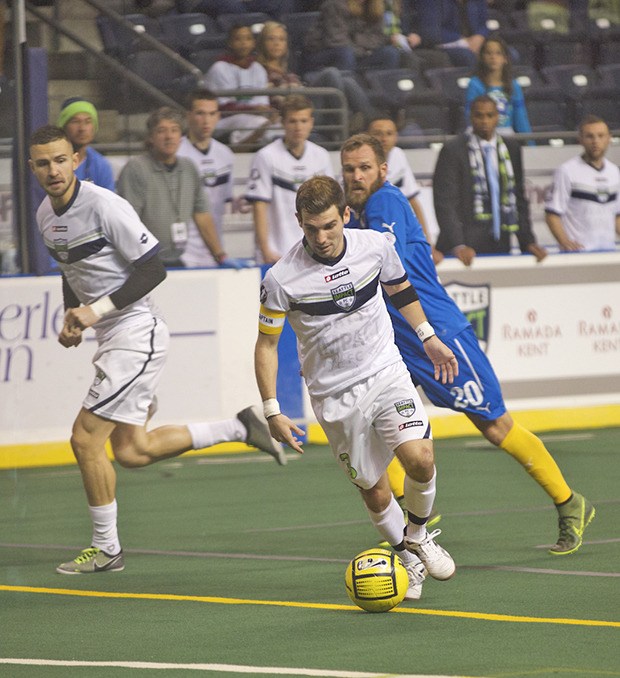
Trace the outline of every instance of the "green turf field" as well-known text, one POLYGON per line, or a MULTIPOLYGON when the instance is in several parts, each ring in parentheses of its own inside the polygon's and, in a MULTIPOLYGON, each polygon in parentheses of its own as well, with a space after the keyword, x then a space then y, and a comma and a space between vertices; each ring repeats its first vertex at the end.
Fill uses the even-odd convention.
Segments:
POLYGON ((91 529, 77 466, 0 471, 0 676, 11 678, 139 678, 147 676, 240 678, 250 676, 316 676, 350 678, 393 675, 472 676, 488 678, 588 678, 620 676, 620 428, 588 431, 555 432, 542 435, 572 485, 596 504, 597 514, 577 555, 552 558, 544 548, 556 539, 556 513, 545 495, 514 461, 478 437, 440 440, 436 442, 439 508, 443 515, 440 542, 452 553, 459 570, 449 582, 425 581, 422 601, 405 603, 388 614, 368 614, 352 606, 344 587, 344 568, 353 555, 376 544, 377 538, 357 493, 335 464, 327 447, 314 446, 282 468, 261 454, 181 458, 138 471, 119 470, 120 533, 126 554, 125 572, 86 576, 61 576, 54 567, 87 545, 91 529))

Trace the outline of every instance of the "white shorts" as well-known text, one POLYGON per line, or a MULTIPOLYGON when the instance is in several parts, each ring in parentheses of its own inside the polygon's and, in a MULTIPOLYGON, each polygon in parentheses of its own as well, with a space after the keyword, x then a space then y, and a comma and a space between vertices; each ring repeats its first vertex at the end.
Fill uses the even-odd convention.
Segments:
POLYGON ((107 420, 129 424, 144 425, 147 420, 148 409, 153 399, 166 358, 169 342, 168 328, 161 318, 152 317, 149 322, 122 329, 100 344, 93 358, 96 374, 95 378, 82 405, 85 409, 107 420))
POLYGON ((404 364, 399 361, 366 380, 355 385, 343 393, 320 399, 312 399, 313 410, 326 435, 336 459, 354 484, 364 489, 370 489, 377 483, 394 456, 394 451, 398 446, 407 441, 432 438, 428 417, 417 391, 404 364))

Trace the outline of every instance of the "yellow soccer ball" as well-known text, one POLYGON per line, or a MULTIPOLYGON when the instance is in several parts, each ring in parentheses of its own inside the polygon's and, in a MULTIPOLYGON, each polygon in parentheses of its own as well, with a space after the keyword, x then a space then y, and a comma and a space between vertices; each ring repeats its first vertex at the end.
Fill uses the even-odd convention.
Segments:
POLYGON ((372 548, 359 553, 348 565, 345 574, 345 583, 347 592, 351 600, 359 607, 370 612, 385 612, 393 608, 403 600, 409 587, 409 582, 407 572, 402 562, 395 553, 389 550, 380 548, 372 548))

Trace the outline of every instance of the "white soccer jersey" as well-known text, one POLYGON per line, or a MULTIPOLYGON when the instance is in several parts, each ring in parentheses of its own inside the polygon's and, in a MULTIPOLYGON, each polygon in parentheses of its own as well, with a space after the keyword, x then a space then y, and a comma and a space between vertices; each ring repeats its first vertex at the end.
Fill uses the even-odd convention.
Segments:
MULTIPOLYGON (((78 182, 74 195, 66 207, 59 213, 55 213, 48 196, 44 199, 37 212, 37 222, 47 248, 52 257, 57 261, 71 288, 82 304, 89 304, 119 289, 131 274, 132 264, 155 255, 159 247, 158 241, 140 220, 134 209, 126 200, 114 193, 89 182, 78 182)), ((145 312, 152 320, 152 312, 147 296, 126 307, 111 313, 93 325, 99 341, 111 330, 143 321, 145 312)))
MULTIPOLYGON (((212 139, 207 150, 203 151, 195 147, 187 137, 183 137, 177 153, 178 157, 184 157, 192 161, 196 167, 209 198, 210 211, 219 235, 222 239, 223 217, 226 203, 233 200, 233 180, 234 154, 227 146, 217 140, 212 139)), ((193 220, 188 223, 188 238, 186 247, 181 257, 184 265, 189 267, 204 266, 214 266, 216 263, 204 242, 193 220)))
POLYGON ((311 396, 319 398, 340 392, 402 359, 394 343, 394 334, 379 283, 396 284, 408 279, 394 247, 383 234, 366 230, 346 230, 345 235, 345 250, 338 260, 328 261, 311 254, 301 241, 271 268, 267 272, 261 288, 261 303, 260 330, 266 333, 273 333, 275 326, 284 320, 277 315, 285 313, 296 335, 302 372, 311 396))
POLYGON ((399 188, 408 200, 417 196, 420 192, 420 188, 416 180, 413 172, 408 162, 404 151, 399 147, 394 146, 390 151, 387 158, 387 179, 390 183, 399 188))
POLYGON ((563 163, 555 171, 552 193, 545 204, 545 210, 561 216, 563 225, 568 237, 582 245, 586 251, 615 249, 615 225, 616 215, 620 213, 620 171, 617 166, 606 159, 601 169, 597 170, 578 156, 563 163))
MULTIPOLYGON (((254 155, 245 197, 250 201, 263 201, 269 203, 268 218, 269 233, 268 242, 270 248, 282 256, 293 246, 301 240, 302 234, 295 217, 295 205, 296 193, 300 185, 311 177, 318 175, 326 175, 333 178, 334 174, 329 153, 315 143, 307 141, 302 156, 298 159, 289 152, 282 139, 277 139, 261 149, 254 155)), ((257 252, 257 260, 262 261, 260 252, 257 252)))

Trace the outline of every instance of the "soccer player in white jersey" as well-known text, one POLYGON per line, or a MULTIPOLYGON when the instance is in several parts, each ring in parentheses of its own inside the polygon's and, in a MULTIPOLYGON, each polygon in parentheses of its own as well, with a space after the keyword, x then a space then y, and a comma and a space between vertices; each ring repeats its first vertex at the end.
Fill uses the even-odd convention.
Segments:
POLYGON ((561 164, 555 171, 552 192, 545 204, 546 222, 562 251, 581 251, 614 250, 616 235, 620 235, 620 171, 616 165, 604 157, 611 140, 610 132, 605 120, 589 114, 579 125, 579 142, 583 148, 583 153, 561 164))
POLYGON ((368 127, 368 133, 380 142, 386 156, 388 165, 387 174, 387 180, 393 185, 400 189, 409 202, 416 216, 431 247, 433 259, 436 264, 440 263, 444 258, 442 253, 435 249, 431 239, 423 208, 418 198, 420 191, 419 185, 403 150, 397 146, 398 138, 398 131, 395 123, 389 116, 384 115, 373 118, 368 127))
POLYGON ((255 366, 257 381, 272 436, 301 453, 302 448, 297 436, 304 432, 280 410, 276 397, 278 339, 287 317, 296 335, 301 365, 314 412, 327 437, 336 460, 360 492, 374 526, 399 554, 410 575, 409 599, 419 599, 425 568, 435 579, 446 580, 456 572, 450 555, 434 541, 440 530, 428 533, 425 526, 435 498, 436 475, 430 426, 426 412, 395 345, 390 320, 382 294, 382 287, 416 332, 435 368, 435 377, 449 383, 459 373, 456 357, 434 334, 389 238, 367 230, 343 230, 351 215, 340 185, 331 177, 317 176, 303 183, 296 196, 297 219, 303 231, 303 239, 267 271, 261 288, 259 333, 255 349, 255 366), (406 527, 402 510, 390 491, 385 469, 396 454, 407 470, 405 500, 410 519, 406 527))
POLYGON ((116 478, 114 468, 106 454, 105 445, 109 439, 116 462, 126 467, 141 467, 195 449, 200 449, 225 441, 244 441, 266 451, 282 463, 282 447, 271 438, 259 407, 247 407, 230 420, 161 427, 147 431, 146 423, 154 408, 154 395, 165 361, 169 340, 167 325, 149 302, 148 293, 166 278, 166 271, 158 256, 159 244, 126 200, 89 182, 79 182, 74 173, 78 159, 64 131, 55 126, 44 126, 33 133, 30 142, 30 168, 47 195, 37 212, 37 222, 47 248, 61 269, 65 316, 58 340, 66 348, 79 346, 86 328, 93 327, 98 346, 94 358, 95 376, 72 428, 71 445, 81 472, 93 527, 92 542, 74 560, 61 564, 56 570, 63 575, 123 570, 124 560, 117 529, 116 478))
POLYGON ((295 211, 295 196, 298 188, 306 180, 315 175, 335 176, 329 154, 325 149, 308 140, 314 125, 312 102, 304 95, 295 94, 286 96, 280 108, 285 137, 274 141, 257 152, 253 160, 245 197, 252 203, 258 263, 273 264, 299 241, 299 233, 296 226, 291 223, 291 216, 295 211))
MULTIPOLYGON (((188 98, 187 133, 181 140, 176 156, 190 159, 196 167, 209 199, 210 212, 221 242, 223 221, 226 204, 233 200, 233 181, 234 153, 224 144, 211 137, 221 116, 217 97, 208 89, 198 89, 191 92, 188 98)), ((218 265, 192 219, 188 224, 188 240, 180 261, 187 267, 216 266, 218 265)))

